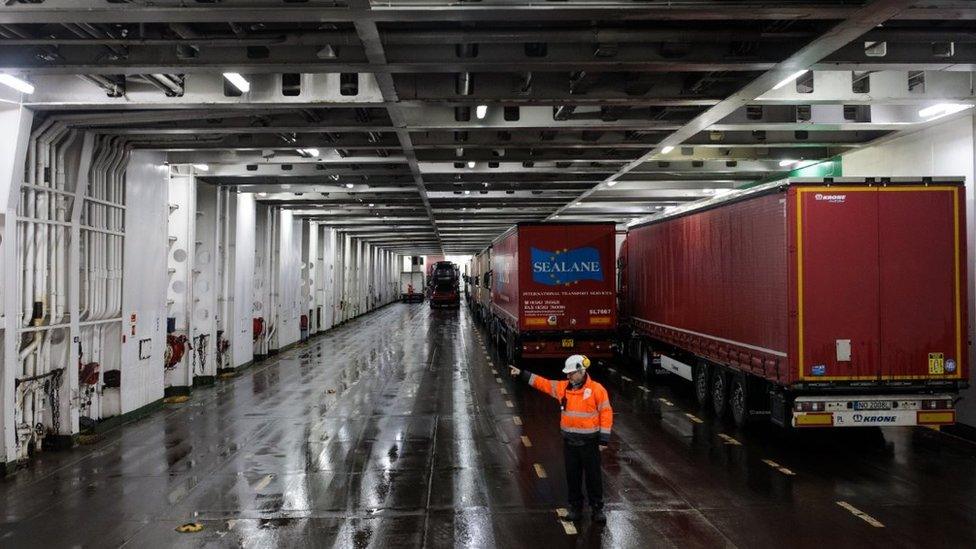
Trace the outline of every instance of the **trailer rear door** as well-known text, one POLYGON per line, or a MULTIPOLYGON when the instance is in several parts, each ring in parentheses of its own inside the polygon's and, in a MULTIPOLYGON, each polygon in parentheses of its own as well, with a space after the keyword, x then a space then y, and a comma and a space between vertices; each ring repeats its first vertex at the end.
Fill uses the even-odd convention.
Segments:
POLYGON ((801 360, 798 367, 800 378, 810 381, 849 380, 877 380, 881 374, 880 358, 879 275, 878 193, 872 187, 794 187, 798 208, 796 213, 798 266, 797 271, 797 353, 801 360))
POLYGON ((959 205, 959 188, 951 186, 926 187, 885 187, 878 191, 880 246, 880 307, 881 359, 883 378, 897 380, 925 378, 956 378, 960 375, 965 347, 963 343, 963 303, 960 257, 960 227, 964 226, 959 205))

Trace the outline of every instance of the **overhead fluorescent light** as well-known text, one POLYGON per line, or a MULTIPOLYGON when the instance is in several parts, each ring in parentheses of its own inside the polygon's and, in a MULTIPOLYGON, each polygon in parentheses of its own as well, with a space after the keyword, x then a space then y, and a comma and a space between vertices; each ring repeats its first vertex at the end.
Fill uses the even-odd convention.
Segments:
POLYGON ((301 148, 296 150, 301 154, 312 157, 319 157, 320 153, 319 149, 313 148, 301 148))
POLYGON ((352 189, 354 188, 354 184, 352 183, 346 183, 345 186, 348 189, 352 189))
POLYGON ((926 121, 926 122, 938 119, 974 107, 970 104, 939 103, 922 109, 918 111, 918 116, 926 121))
POLYGON ((471 191, 469 190, 465 190, 464 193, 466 195, 470 195, 471 191))
POLYGON ((700 190, 702 193, 707 195, 712 194, 714 193, 714 189, 708 188, 704 188, 700 190))
POLYGON ((193 164, 192 167, 200 171, 209 171, 209 165, 207 164, 193 164))
POLYGON ((779 166, 781 167, 785 167, 793 165, 798 163, 799 161, 798 160, 788 159, 784 159, 779 162, 779 166))
POLYGON ((468 161, 467 163, 467 167, 470 168, 474 168, 476 164, 474 161, 468 161))
POLYGON ((611 179, 606 182, 607 187, 611 187, 617 184, 617 181, 611 179))
POLYGON ((25 94, 34 94, 35 88, 31 83, 9 74, 0 74, 0 83, 14 89, 15 90, 25 94))
POLYGON ((673 151, 675 147, 673 146, 664 146, 662 150, 662 154, 668 154, 673 151))
POLYGON ((242 93, 248 93, 250 89, 250 85, 249 81, 244 78, 241 74, 237 73, 223 73, 223 77, 242 93))
POLYGON ((268 193, 266 192, 260 192, 256 194, 258 195, 256 196, 261 197, 267 197, 268 195, 268 193))
POLYGON ((775 85, 772 90, 777 90, 782 88, 788 84, 796 80, 800 77, 809 72, 809 69, 804 69, 795 72, 775 85))
POLYGON ((371 208, 375 206, 375 203, 369 203, 368 206, 369 207, 371 208))
POLYGON ((733 192, 734 189, 730 189, 726 188, 727 189, 719 189, 715 191, 715 196, 720 196, 733 192))
POLYGON ((486 106, 488 105, 478 105, 475 110, 476 116, 479 120, 484 119, 486 116, 488 107, 486 106))
POLYGON ((678 208, 675 206, 668 206, 664 208, 664 213, 669 213, 674 211, 678 208))

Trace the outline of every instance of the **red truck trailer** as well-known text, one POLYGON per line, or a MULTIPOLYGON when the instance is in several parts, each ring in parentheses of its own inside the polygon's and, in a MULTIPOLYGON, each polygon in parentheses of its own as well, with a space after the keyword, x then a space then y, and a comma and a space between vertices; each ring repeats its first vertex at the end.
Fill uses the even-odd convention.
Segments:
POLYGON ((492 242, 490 259, 490 285, 489 329, 509 359, 514 361, 520 358, 554 358, 579 353, 598 358, 612 356, 612 342, 616 328, 615 285, 614 269, 615 233, 613 223, 520 223, 492 242))
POLYGON ((718 415, 729 409, 737 424, 762 414, 781 426, 805 427, 954 424, 957 391, 968 386, 968 347, 964 191, 961 179, 861 179, 837 178, 824 180, 790 180, 734 193, 683 209, 630 229, 619 263, 625 292, 624 346, 646 364, 658 356, 663 369, 692 381, 700 404, 711 402, 718 415))

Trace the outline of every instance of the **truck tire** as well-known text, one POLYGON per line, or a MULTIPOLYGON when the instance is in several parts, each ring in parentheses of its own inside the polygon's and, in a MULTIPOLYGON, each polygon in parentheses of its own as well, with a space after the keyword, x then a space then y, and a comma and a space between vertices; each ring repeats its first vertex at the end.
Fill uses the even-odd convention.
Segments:
POLYGON ((696 400, 701 407, 707 407, 710 397, 710 370, 709 365, 703 362, 699 362, 694 369, 694 383, 696 400))
POLYGON ((713 409, 715 413, 719 418, 723 417, 728 407, 728 381, 724 371, 720 368, 712 368, 711 383, 711 396, 713 409))
POLYGON ((649 345, 642 345, 640 351, 640 364, 643 375, 646 380, 651 380, 654 375, 653 352, 649 345))
POLYGON ((747 422, 749 418, 749 407, 746 389, 746 381, 743 375, 735 375, 732 380, 728 395, 728 406, 730 410, 732 418, 736 426, 743 427, 747 422))

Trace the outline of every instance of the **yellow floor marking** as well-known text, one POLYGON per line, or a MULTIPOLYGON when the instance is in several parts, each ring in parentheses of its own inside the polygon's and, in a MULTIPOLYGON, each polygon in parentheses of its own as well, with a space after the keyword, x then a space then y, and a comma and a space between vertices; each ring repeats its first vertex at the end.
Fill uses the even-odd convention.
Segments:
POLYGON ((514 406, 512 402, 510 400, 506 400, 506 406, 510 408, 513 408, 514 406))
POLYGON ((610 373, 614 373, 615 375, 616 371, 616 370, 612 368, 608 368, 608 370, 610 373))
POLYGON ((884 528, 884 524, 845 501, 836 501, 838 505, 852 513, 855 516, 863 520, 875 528, 884 528))
POLYGON ((699 424, 703 423, 703 420, 694 415, 690 413, 685 413, 686 416, 692 421, 699 424))
POLYGON ((633 381, 632 379, 626 376, 622 376, 622 380, 623 380, 629 383, 633 381))
POLYGON ((495 381, 500 384, 502 383, 502 379, 499 377, 495 377, 495 381))
POLYGON ((259 481, 254 487, 254 491, 260 491, 269 485, 272 479, 272 475, 268 474, 259 481))
POLYGON ((522 421, 520 417, 518 416, 513 416, 513 422, 517 425, 522 425, 522 421))
POLYGON ((524 446, 528 448, 528 447, 532 447, 532 444, 528 436, 521 436, 521 440, 524 446))
POLYGON ((567 535, 577 535, 577 531, 574 524, 572 522, 566 521, 564 517, 568 514, 568 510, 564 508, 560 508, 556 510, 557 516, 559 518, 564 530, 567 535))
POLYGON ((179 395, 177 396, 173 396, 164 398, 163 402, 166 404, 175 404, 184 403, 189 400, 189 396, 183 395, 179 395))
POLYGON ((723 443, 730 445, 741 446, 741 443, 739 441, 732 437, 722 433, 717 435, 725 442, 723 443))
POLYGON ((508 394, 507 390, 504 387, 500 389, 500 390, 503 395, 507 395, 508 394))
POLYGON ((772 460, 766 459, 761 460, 766 464, 772 468, 777 470, 783 474, 789 476, 793 476, 796 474, 791 470, 782 466, 776 462, 772 460))
POLYGON ((668 406, 674 406, 674 404, 670 401, 664 398, 658 398, 659 401, 668 406))
POLYGON ((639 386, 639 389, 647 393, 651 392, 649 391, 651 390, 644 386, 639 386))
POLYGON ((534 468, 536 473, 539 478, 543 479, 547 478, 547 474, 546 471, 542 465, 538 463, 534 463, 534 468))

